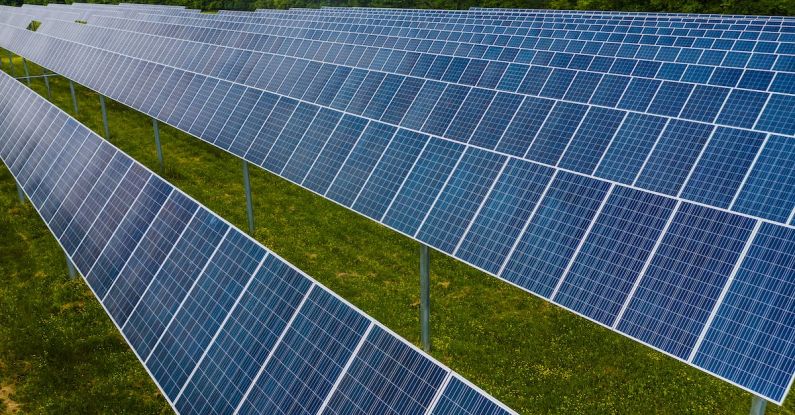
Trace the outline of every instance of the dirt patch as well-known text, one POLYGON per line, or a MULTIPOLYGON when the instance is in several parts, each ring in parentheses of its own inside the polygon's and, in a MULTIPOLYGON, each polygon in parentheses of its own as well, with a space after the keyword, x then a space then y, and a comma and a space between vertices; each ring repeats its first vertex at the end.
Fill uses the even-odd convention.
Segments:
POLYGON ((11 398, 14 392, 14 389, 12 385, 5 385, 0 388, 0 400, 5 406, 5 414, 15 414, 19 413, 20 409, 20 405, 11 398))

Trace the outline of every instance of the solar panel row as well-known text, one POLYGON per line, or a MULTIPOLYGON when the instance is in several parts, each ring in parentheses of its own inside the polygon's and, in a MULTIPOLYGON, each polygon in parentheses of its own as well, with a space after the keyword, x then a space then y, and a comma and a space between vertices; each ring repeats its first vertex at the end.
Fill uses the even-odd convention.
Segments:
POLYGON ((346 23, 356 21, 363 18, 390 20, 390 23, 399 25, 416 24, 423 28, 448 28, 459 27, 464 31, 473 31, 483 33, 512 34, 520 33, 532 28, 559 29, 584 29, 609 33, 614 31, 629 34, 643 34, 682 35, 688 33, 681 29, 708 31, 699 33, 708 37, 745 38, 744 32, 762 31, 791 33, 795 22, 792 18, 782 17, 762 17, 750 16, 713 18, 657 16, 633 19, 606 14, 598 14, 568 13, 560 11, 551 14, 533 13, 496 14, 489 12, 468 12, 461 14, 448 13, 444 14, 428 14, 417 11, 405 13, 395 11, 327 9, 323 10, 303 9, 294 9, 289 11, 275 10, 260 11, 254 14, 232 15, 193 15, 183 12, 172 12, 175 17, 193 17, 206 20, 255 23, 269 17, 294 17, 301 20, 311 17, 335 17, 346 23))
MULTIPOLYGON (((388 59, 379 71, 363 71, 336 64, 319 65, 316 60, 288 58, 281 54, 257 53, 147 35, 51 21, 41 32, 144 59, 217 77, 351 114, 468 144, 560 168, 714 206, 786 223, 795 205, 792 186, 785 177, 761 182, 764 188, 751 187, 759 174, 770 177, 766 172, 747 173, 763 166, 754 162, 766 139, 765 133, 727 127, 752 118, 760 124, 791 118, 775 104, 795 99, 787 95, 759 96, 757 111, 749 114, 752 92, 724 87, 718 95, 703 96, 707 87, 667 83, 659 88, 632 81, 620 86, 604 78, 597 89, 582 95, 602 102, 611 98, 617 108, 593 105, 588 107, 572 101, 547 99, 562 90, 574 91, 584 85, 576 80, 561 83, 525 74, 523 84, 534 82, 542 97, 527 96, 404 75, 416 71, 421 61, 412 61, 415 66, 401 66, 403 61, 388 59), (660 114, 681 111, 691 118, 728 123, 718 126, 676 118, 668 120, 660 114), (637 112, 648 105, 655 114, 637 112), (768 196, 762 204, 757 202, 760 193, 768 196), (194 58, 198 55, 211 57, 208 61, 194 58), (638 144, 637 136, 647 140, 638 144)), ((311 44, 301 42, 291 47, 293 55, 305 54, 311 44)), ((223 99, 229 107, 254 105, 250 100, 235 100, 223 99)), ((263 164, 263 154, 243 154, 257 165, 263 164)), ((458 70, 450 67, 442 73, 441 79, 458 70)), ((220 131, 208 130, 216 136, 220 131)))
POLYGON ((389 331, 155 175, 30 90, 5 75, 0 75, 0 157, 21 185, 27 195, 177 413, 349 413, 348 408, 358 408, 364 413, 447 414, 453 406, 457 413, 514 413, 389 331))
MULTIPOLYGON (((790 228, 538 164, 348 114, 171 67, 162 66, 36 34, 4 29, 1 37, 8 47, 101 92, 246 158, 277 162, 272 171, 345 204, 360 212, 375 208, 377 221, 434 244, 468 262, 487 270, 528 290, 556 302, 599 323, 618 330, 682 360, 704 367, 708 359, 698 357, 706 345, 759 329, 752 321, 772 309, 741 310, 748 316, 733 329, 708 323, 720 321, 732 305, 722 303, 740 286, 734 284, 752 264, 749 255, 759 249, 765 234, 790 228), (627 235, 646 235, 626 249, 633 262, 627 265, 611 249, 627 235), (222 132, 217 138, 204 135, 207 130, 222 132), (371 201, 358 203, 369 191, 371 201), (623 265, 628 272, 614 274, 623 265), (244 99, 254 104, 240 106, 244 99), (645 206, 636 201, 650 199, 645 206)), ((749 348, 731 349, 731 358, 715 357, 724 364, 710 372, 778 402, 782 400, 790 383, 769 380, 769 366, 792 378, 793 367, 789 351, 766 348, 769 342, 753 336, 746 339, 749 348)), ((780 338, 779 345, 789 342, 789 334, 775 329, 787 323, 777 315, 764 314, 778 323, 765 329, 766 338, 780 338)), ((688 125, 676 125, 660 152, 675 152, 679 131, 689 131, 688 125)), ((772 149, 792 140, 771 135, 772 149)), ((767 279, 779 279, 782 274, 762 273, 767 279)), ((541 147, 554 152, 554 140, 541 147)), ((331 98, 336 101, 341 85, 331 98)))

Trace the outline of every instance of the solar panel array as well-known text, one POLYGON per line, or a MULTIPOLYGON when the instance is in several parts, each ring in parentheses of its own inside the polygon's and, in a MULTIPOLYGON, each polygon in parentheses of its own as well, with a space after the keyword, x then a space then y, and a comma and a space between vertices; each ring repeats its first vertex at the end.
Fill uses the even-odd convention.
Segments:
POLYGON ((4 74, 0 76, 0 158, 19 182, 32 203, 175 410, 181 413, 295 413, 508 414, 513 412, 391 332, 163 180, 21 84, 4 74))
POLYGON ((596 322, 773 401, 783 402, 795 372, 792 287, 794 280, 795 152, 792 85, 791 20, 774 18, 722 18, 715 22, 669 16, 626 22, 623 15, 529 12, 489 25, 486 12, 427 13, 442 26, 422 26, 422 13, 409 13, 404 27, 397 18, 386 21, 326 10, 278 12, 240 22, 236 15, 194 17, 142 15, 138 19, 175 22, 180 24, 95 17, 89 27, 47 21, 38 35, 5 27, 0 31, 2 45, 108 96, 200 138, 366 216, 596 322), (597 37, 606 26, 616 30, 597 37))

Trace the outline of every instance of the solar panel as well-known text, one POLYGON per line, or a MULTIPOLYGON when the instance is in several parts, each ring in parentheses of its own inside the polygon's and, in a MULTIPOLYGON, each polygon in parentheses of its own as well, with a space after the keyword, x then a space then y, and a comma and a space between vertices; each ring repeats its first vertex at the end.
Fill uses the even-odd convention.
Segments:
MULTIPOLYGON (((439 380, 459 377, 358 310, 166 182, 19 83, 3 73, 0 84, 4 93, 0 103, 0 128, 7 132, 0 140, 0 158, 22 186, 36 208, 172 406, 179 413, 230 413, 240 408, 247 413, 315 413, 320 407, 336 408, 341 399, 374 409, 386 403, 396 410, 409 409, 424 412, 445 389, 439 380), (355 382, 367 379, 392 379, 395 383, 387 390, 374 387, 360 389, 355 382), (59 216, 66 225, 63 235, 52 227, 59 216), (436 385, 422 389, 422 399, 418 402, 419 384, 436 385)), ((506 414, 514 412, 477 389, 466 396, 453 398, 455 404, 466 405, 472 394, 506 414)))
MULTIPOLYGON (((467 72, 458 59, 444 59, 439 80, 404 75, 400 87, 394 86, 398 66, 383 73, 342 65, 306 72, 312 64, 285 53, 257 56, 252 51, 211 49, 197 44, 169 40, 174 52, 147 56, 141 38, 127 31, 113 38, 110 31, 101 32, 114 42, 98 46, 154 60, 175 58, 163 65, 54 38, 4 29, 2 39, 16 51, 125 103, 134 103, 142 85, 151 85, 168 68, 170 79, 157 86, 166 103, 148 113, 247 159, 346 206, 355 206, 364 194, 373 201, 358 204, 363 214, 591 319, 759 394, 758 384, 734 379, 704 367, 691 358, 711 331, 719 329, 712 325, 733 285, 732 269, 749 260, 746 248, 757 239, 759 224, 782 227, 792 218, 759 220, 764 214, 743 214, 731 205, 714 207, 682 198, 691 181, 716 182, 724 176, 709 169, 735 169, 737 165, 715 163, 715 155, 732 135, 764 136, 749 164, 728 183, 732 200, 757 186, 753 200, 769 196, 791 211, 795 203, 785 185, 793 175, 771 175, 769 169, 791 162, 792 153, 767 133, 639 112, 639 101, 671 112, 660 100, 621 99, 631 80, 611 74, 617 82, 597 89, 592 95, 607 102, 598 106, 502 91, 496 93, 444 81, 444 75, 460 78, 467 72), (505 131, 499 139, 476 145, 446 136, 449 129, 470 128, 456 116, 469 108, 500 97, 499 103, 516 109, 505 122, 493 111, 490 122, 505 131), (400 121, 364 117, 382 85, 406 101, 388 103, 382 113, 400 121), (611 254, 622 231, 646 235, 637 245, 622 248, 632 257, 631 269, 617 270, 626 257, 611 254), (234 116, 241 125, 235 138, 206 137, 204 132, 234 116), (213 54, 206 68, 197 68, 188 54, 178 55, 179 50, 213 54), (591 263, 616 273, 603 282, 585 271, 591 263), (231 95, 237 103, 231 110, 218 111, 218 98, 231 95), (242 80, 236 63, 245 56, 253 70, 242 80), (279 155, 294 150, 286 164, 269 157, 276 148, 279 155), (385 162, 399 167, 403 175, 387 177, 385 162), (495 235, 478 223, 503 223, 495 235), (509 181, 539 179, 533 189, 509 181), (699 256, 689 256, 689 245, 700 247, 699 256), (69 62, 67 56, 85 56, 85 62, 69 62), (764 186, 776 187, 780 194, 765 193, 764 186), (667 263, 682 256, 680 269, 667 263), (386 180, 385 185, 371 185, 372 179, 386 180), (685 320, 679 320, 681 310, 689 310, 685 320), (317 75, 324 78, 313 88, 317 75), (516 199, 502 199, 501 192, 516 199)), ((656 91, 665 86, 665 96, 681 96, 682 92, 663 82, 652 84, 656 91)), ((780 395, 765 397, 781 402, 789 383, 778 381, 780 395)), ((89 31, 108 29, 89 28, 74 39, 91 44, 89 31)), ((766 344, 754 338, 754 353, 765 353, 766 344)), ((359 403, 343 399, 334 404, 353 408, 359 403)), ((363 380, 351 390, 368 386, 363 380)), ((651 83, 636 86, 645 92, 651 83)))

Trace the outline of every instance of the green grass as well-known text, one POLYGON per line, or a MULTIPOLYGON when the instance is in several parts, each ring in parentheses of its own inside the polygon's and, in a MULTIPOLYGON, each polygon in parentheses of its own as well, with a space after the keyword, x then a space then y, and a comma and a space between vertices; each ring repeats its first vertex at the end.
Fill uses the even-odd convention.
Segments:
MULTIPOLYGON (((432 355, 521 413, 600 414, 608 413, 713 414, 747 414, 752 396, 724 382, 594 324, 439 253, 432 254, 432 355)), ((150 413, 162 410, 163 401, 152 398, 156 390, 82 282, 66 280, 62 254, 31 207, 19 208, 10 174, 0 169, 0 221, 0 279, 1 300, 0 358, 5 365, 1 372, 16 389, 15 400, 28 412, 68 412, 75 401, 87 405, 101 401, 108 412, 150 413), (79 302, 79 310, 65 306, 79 302), (46 358, 66 354, 66 359, 46 358)), ((418 244, 411 240, 260 169, 251 168, 257 239, 416 345, 419 339, 418 244)), ((240 228, 247 229, 240 160, 162 124, 161 137, 165 159, 165 178, 240 228)), ((111 142, 153 170, 158 169, 150 118, 108 99, 111 142)), ((98 95, 78 86, 79 120, 101 135, 102 129, 98 95)), ((52 78, 53 103, 73 114, 67 80, 52 78)), ((792 402, 784 408, 769 405, 769 414, 794 414, 792 402)), ((36 78, 31 87, 44 95, 44 81, 36 78)), ((32 74, 41 74, 40 68, 31 65, 32 74)))

